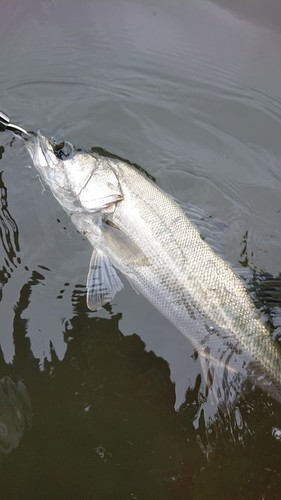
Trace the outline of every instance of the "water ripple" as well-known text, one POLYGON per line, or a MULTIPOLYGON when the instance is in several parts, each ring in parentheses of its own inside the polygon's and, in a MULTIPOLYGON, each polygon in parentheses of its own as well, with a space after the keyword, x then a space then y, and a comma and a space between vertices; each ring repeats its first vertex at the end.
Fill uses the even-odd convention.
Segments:
POLYGON ((20 263, 19 250, 20 252, 19 239, 19 231, 16 223, 8 209, 7 190, 3 180, 3 171, 0 174, 0 237, 3 249, 5 253, 6 257, 4 257, 4 263, 0 272, 0 281, 2 286, 7 282, 13 271, 20 263))

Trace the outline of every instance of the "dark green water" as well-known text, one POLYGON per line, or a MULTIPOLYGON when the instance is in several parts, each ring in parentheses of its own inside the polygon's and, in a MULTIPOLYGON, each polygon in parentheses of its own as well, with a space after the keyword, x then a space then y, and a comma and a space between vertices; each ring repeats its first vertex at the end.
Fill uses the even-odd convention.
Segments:
MULTIPOLYGON (((79 235, 50 193, 43 188, 23 148, 6 133, 1 133, 0 146, 0 500, 67 499, 92 500, 244 499, 280 499, 281 484, 281 406, 257 390, 245 394, 227 416, 221 412, 209 424, 199 405, 200 363, 190 359, 193 350, 188 341, 126 283, 112 305, 96 313, 88 312, 85 301, 85 285, 91 250, 87 242, 79 235)), ((166 191, 201 208, 229 225, 222 242, 224 257, 237 268, 242 265, 263 274, 278 275, 281 270, 281 10, 277 1, 269 1, 266 10, 261 2, 154 1, 104 0, 76 2, 68 0, 0 2, 0 107, 23 127, 67 139, 82 148, 101 147, 144 167, 166 191)), ((270 310, 276 336, 280 315, 280 294, 278 290, 270 310)))

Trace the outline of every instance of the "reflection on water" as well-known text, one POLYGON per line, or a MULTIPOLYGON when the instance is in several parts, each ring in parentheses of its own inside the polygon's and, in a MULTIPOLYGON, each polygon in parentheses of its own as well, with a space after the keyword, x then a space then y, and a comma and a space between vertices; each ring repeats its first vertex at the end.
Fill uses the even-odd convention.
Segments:
POLYGON ((9 376, 5 376, 0 379, 0 453, 9 454, 13 449, 17 447, 23 435, 25 428, 30 428, 32 413, 31 404, 27 390, 22 381, 14 382, 9 376))
POLYGON ((25 376, 34 405, 33 424, 28 437, 11 461, 6 461, 2 467, 1 486, 2 494, 10 493, 12 498, 17 498, 19 484, 10 482, 12 477, 21 475, 21 498, 28 496, 31 476, 34 497, 42 498, 42 487, 48 482, 48 496, 55 498, 65 497, 76 498, 110 498, 114 490, 117 497, 124 498, 132 495, 157 498, 157 495, 175 494, 190 491, 193 471, 205 462, 196 443, 195 433, 192 429, 193 406, 186 410, 182 420, 174 410, 174 387, 170 381, 168 365, 153 354, 145 351, 144 345, 136 335, 124 337, 118 329, 120 317, 112 315, 110 319, 88 318, 83 299, 76 296, 75 305, 78 314, 71 319, 64 336, 69 348, 64 359, 61 363, 53 351, 51 360, 45 362, 44 372, 30 362, 30 351, 23 327, 15 340, 17 354, 14 365, 25 376), (181 436, 187 429, 189 435, 188 444, 183 451, 179 448, 181 436), (136 479, 140 473, 143 479, 142 484, 136 479), (50 474, 55 479, 49 484, 50 474), (28 456, 29 460, 23 460, 23 456, 28 456))
POLYGON ((4 263, 0 272, 0 302, 2 298, 2 288, 8 281, 13 271, 20 262, 20 258, 18 257, 19 247, 19 243, 18 239, 19 237, 17 224, 9 212, 8 208, 7 189, 3 180, 3 172, 0 172, 0 233, 1 247, 4 251, 4 263))
MULTIPOLYGON (((266 484, 272 488, 277 485, 276 470, 280 453, 280 411, 260 393, 254 393, 245 401, 241 400, 231 417, 222 413, 208 428, 203 415, 199 418, 199 426, 195 430, 193 422, 198 409, 199 383, 186 393, 186 401, 177 412, 174 408, 175 395, 167 363, 151 352, 147 352, 143 343, 137 335, 123 336, 119 329, 120 315, 114 315, 108 310, 109 318, 90 318, 85 307, 84 298, 77 293, 75 297, 75 312, 64 332, 68 348, 63 362, 58 360, 54 351, 42 370, 30 351, 30 344, 25 334, 26 324, 18 325, 15 339, 16 355, 13 369, 21 373, 28 387, 33 404, 33 424, 27 436, 10 460, 2 461, 0 474, 2 494, 10 498, 28 498, 30 494, 30 482, 32 477, 32 497, 37 498, 180 498, 225 498, 230 484, 214 482, 209 496, 211 476, 220 473, 230 475, 232 498, 247 498, 248 481, 257 496, 263 489, 266 474, 266 484), (238 484, 230 470, 242 473, 243 468, 248 479, 238 484), (22 477, 20 482, 14 481, 13 477, 22 477), (257 469, 261 475, 254 480, 257 469), (270 448, 270 455, 264 452, 270 448)), ((2 362, 1 372, 9 371, 9 367, 2 362)))

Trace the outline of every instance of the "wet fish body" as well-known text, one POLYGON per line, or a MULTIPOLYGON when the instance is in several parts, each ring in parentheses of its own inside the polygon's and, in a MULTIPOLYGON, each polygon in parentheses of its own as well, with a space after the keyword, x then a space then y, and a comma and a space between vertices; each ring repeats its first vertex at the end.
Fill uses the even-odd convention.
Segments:
POLYGON ((61 149, 38 133, 36 137, 29 137, 27 147, 35 166, 59 202, 68 213, 78 230, 87 237, 94 248, 87 281, 87 302, 90 309, 97 309, 111 300, 123 286, 116 269, 125 275, 134 288, 143 295, 186 336, 192 341, 196 354, 200 355, 204 376, 207 383, 206 395, 210 389, 217 398, 229 399, 232 389, 239 390, 243 379, 248 378, 281 402, 281 360, 279 346, 274 343, 269 332, 263 323, 243 283, 230 267, 202 238, 199 231, 172 197, 163 191, 140 171, 126 162, 93 154, 74 151, 70 144, 65 143, 61 149))

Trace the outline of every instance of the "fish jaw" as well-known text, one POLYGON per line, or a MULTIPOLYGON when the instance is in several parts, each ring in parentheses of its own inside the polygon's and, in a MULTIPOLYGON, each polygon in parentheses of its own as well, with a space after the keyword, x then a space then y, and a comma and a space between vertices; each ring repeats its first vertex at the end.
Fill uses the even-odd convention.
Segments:
POLYGON ((67 163, 69 162, 63 160, 55 154, 55 145, 39 132, 26 143, 26 147, 34 165, 43 181, 50 189, 54 196, 67 213, 80 212, 82 211, 78 195, 75 189, 74 190, 70 179, 68 175, 67 163))
POLYGON ((39 132, 34 136, 32 136, 30 140, 26 142, 26 147, 35 167, 38 171, 47 184, 50 184, 50 171, 56 169, 54 168, 59 168, 60 160, 56 158, 51 143, 39 132))

